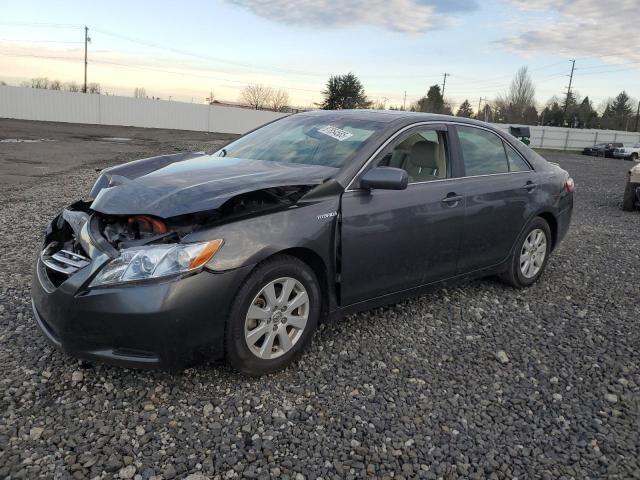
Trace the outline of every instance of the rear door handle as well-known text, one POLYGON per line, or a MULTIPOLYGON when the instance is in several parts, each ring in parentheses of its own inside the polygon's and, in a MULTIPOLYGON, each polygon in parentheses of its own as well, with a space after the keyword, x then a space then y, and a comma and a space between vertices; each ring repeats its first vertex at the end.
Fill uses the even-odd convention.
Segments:
POLYGON ((446 197, 442 199, 442 203, 443 203, 450 207, 455 207, 462 199, 463 201, 463 196, 458 195, 452 192, 453 193, 449 193, 446 197))
POLYGON ((530 193, 534 191, 537 187, 537 184, 534 183, 530 181, 527 181, 527 182, 523 188, 527 190, 530 193))

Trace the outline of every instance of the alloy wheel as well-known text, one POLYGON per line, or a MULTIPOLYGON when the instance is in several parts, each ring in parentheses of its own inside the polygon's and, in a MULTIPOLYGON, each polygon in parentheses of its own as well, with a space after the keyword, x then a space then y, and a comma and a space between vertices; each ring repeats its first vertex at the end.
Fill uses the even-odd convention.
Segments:
POLYGON ((529 279, 535 277, 539 272, 544 264, 545 259, 547 252, 547 238, 545 232, 540 229, 533 229, 527 236, 522 246, 520 258, 520 269, 523 276, 529 279))
POLYGON ((262 288, 254 298, 247 312, 244 330, 246 343, 252 353, 260 359, 270 360, 281 356, 288 352, 300 339, 306 326, 309 313, 310 302, 308 293, 302 283, 292 277, 283 277, 270 282, 262 288))

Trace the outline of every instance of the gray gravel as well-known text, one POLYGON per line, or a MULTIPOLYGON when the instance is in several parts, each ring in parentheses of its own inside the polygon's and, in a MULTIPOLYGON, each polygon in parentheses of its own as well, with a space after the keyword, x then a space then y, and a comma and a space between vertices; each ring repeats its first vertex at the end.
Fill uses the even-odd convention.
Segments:
POLYGON ((62 207, 87 190, 96 174, 91 167, 48 177, 41 184, 3 187, 0 211, 0 478, 189 478, 352 478, 364 476, 387 478, 640 478, 640 308, 638 300, 640 271, 640 215, 618 209, 628 162, 548 153, 573 173, 577 186, 574 223, 569 236, 553 256, 543 281, 526 291, 516 291, 490 279, 474 282, 350 317, 322 327, 305 357, 289 370, 264 378, 248 380, 222 365, 205 365, 177 374, 128 370, 109 366, 83 364, 50 348, 36 330, 29 306, 30 264, 38 245, 38 231, 62 207))

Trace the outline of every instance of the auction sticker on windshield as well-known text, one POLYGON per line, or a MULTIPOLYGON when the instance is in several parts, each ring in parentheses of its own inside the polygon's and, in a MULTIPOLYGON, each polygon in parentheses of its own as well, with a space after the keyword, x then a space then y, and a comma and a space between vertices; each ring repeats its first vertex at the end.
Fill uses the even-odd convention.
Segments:
POLYGON ((318 129, 319 132, 331 137, 339 141, 343 141, 353 136, 353 134, 339 128, 329 125, 318 129))

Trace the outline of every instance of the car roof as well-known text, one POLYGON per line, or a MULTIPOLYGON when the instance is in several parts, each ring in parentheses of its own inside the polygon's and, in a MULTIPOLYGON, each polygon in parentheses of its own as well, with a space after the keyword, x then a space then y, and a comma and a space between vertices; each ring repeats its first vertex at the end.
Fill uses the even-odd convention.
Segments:
POLYGON ((487 126, 485 122, 467 118, 431 113, 403 111, 401 110, 379 110, 356 109, 352 110, 313 110, 300 113, 297 115, 330 116, 334 116, 337 114, 341 116, 364 120, 377 121, 383 123, 408 124, 423 121, 453 121, 461 123, 466 123, 478 125, 487 126))

